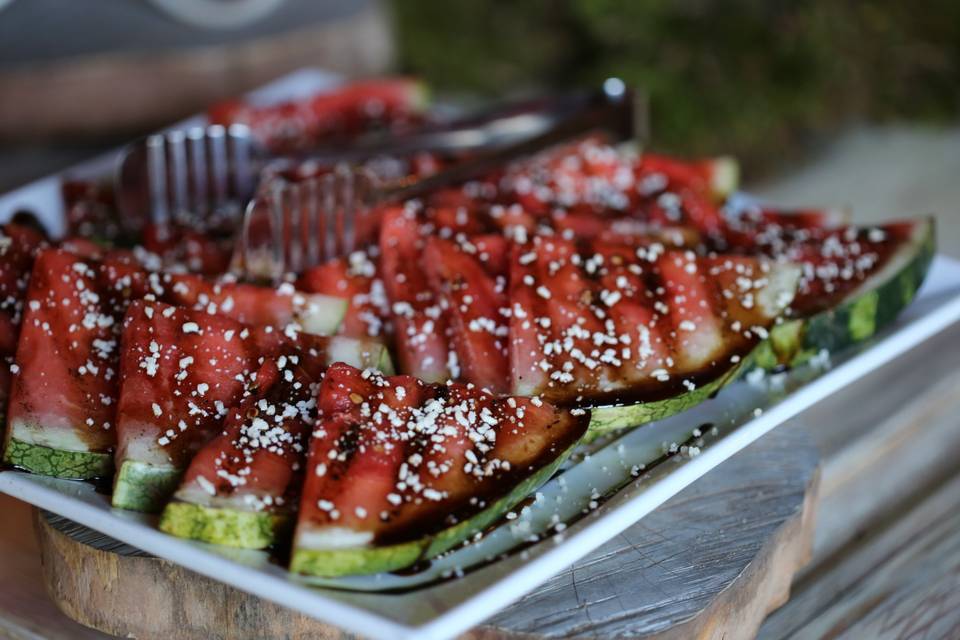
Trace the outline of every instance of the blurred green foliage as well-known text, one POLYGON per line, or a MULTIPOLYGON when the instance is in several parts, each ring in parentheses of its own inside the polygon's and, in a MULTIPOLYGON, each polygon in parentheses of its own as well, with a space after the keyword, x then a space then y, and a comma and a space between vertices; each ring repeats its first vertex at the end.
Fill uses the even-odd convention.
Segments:
POLYGON ((592 83, 613 74, 649 91, 655 147, 688 154, 732 152, 745 159, 753 171, 769 166, 852 121, 898 118, 949 119, 960 114, 960 2, 955 0, 847 2, 834 0, 791 2, 784 0, 529 0, 512 2, 508 0, 395 0, 392 6, 396 17, 402 69, 423 76, 440 91, 475 91, 493 95, 519 87, 559 87, 592 83))

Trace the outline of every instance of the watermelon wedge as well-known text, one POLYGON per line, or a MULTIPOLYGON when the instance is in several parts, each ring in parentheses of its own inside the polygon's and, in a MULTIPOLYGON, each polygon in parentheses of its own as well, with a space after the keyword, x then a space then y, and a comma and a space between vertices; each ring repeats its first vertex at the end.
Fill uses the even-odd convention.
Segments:
POLYGON ((400 370, 429 382, 441 382, 458 376, 459 368, 455 351, 450 348, 446 321, 440 301, 430 288, 422 260, 426 239, 422 236, 415 207, 391 207, 384 215, 380 240, 381 262, 384 275, 384 283, 390 306, 395 333, 395 346, 400 370))
POLYGON ((637 424, 637 419, 652 416, 659 418, 685 409, 707 397, 733 376, 750 351, 764 338, 793 297, 799 275, 795 267, 743 256, 698 256, 689 251, 668 250, 657 241, 646 245, 594 242, 583 248, 557 235, 539 235, 525 245, 515 244, 510 280, 510 348, 512 392, 521 395, 539 395, 553 403, 594 407, 591 428, 594 433, 637 424))
POLYGON ((464 384, 430 385, 409 376, 386 377, 338 363, 327 371, 318 396, 319 416, 311 443, 290 568, 294 573, 322 576, 373 573, 400 569, 443 552, 487 528, 550 476, 587 429, 586 411, 577 416, 532 398, 496 397, 464 384))
POLYGON ((419 80, 408 78, 381 78, 356 82, 312 95, 303 99, 262 106, 254 105, 238 100, 225 101, 210 108, 208 114, 211 122, 224 125, 243 124, 250 127, 255 137, 274 151, 305 149, 325 142, 338 141, 380 128, 390 128, 419 118, 424 112, 428 103, 427 87, 419 80))
POLYGON ((935 252, 935 224, 931 217, 865 228, 845 227, 812 233, 781 249, 780 258, 802 265, 802 276, 797 295, 788 312, 789 319, 773 328, 770 340, 756 360, 757 366, 770 369, 800 365, 824 350, 832 353, 870 338, 893 321, 914 298, 926 275, 935 252))
POLYGON ((458 241, 430 238, 422 259, 434 293, 440 300, 451 335, 451 343, 460 364, 459 379, 495 393, 506 393, 509 389, 508 332, 509 328, 508 317, 507 278, 496 272, 506 265, 507 242, 502 236, 487 236, 474 241, 462 238, 458 241))
POLYGON ((171 534, 217 544, 246 548, 263 548, 272 544, 289 525, 298 501, 308 437, 316 415, 316 394, 327 359, 310 355, 300 348, 284 348, 277 357, 267 359, 257 372, 255 384, 246 390, 244 399, 228 413, 221 432, 200 450, 191 462, 173 499, 164 509, 159 528, 171 534))
POLYGON ((255 385, 262 359, 276 355, 290 340, 301 346, 307 357, 320 358, 324 363, 347 356, 360 366, 385 366, 386 350, 380 343, 361 344, 346 338, 333 339, 302 333, 281 332, 269 326, 252 327, 223 316, 152 302, 138 301, 131 304, 124 321, 120 373, 115 481, 112 502, 115 507, 144 511, 158 511, 174 490, 194 454, 218 433, 230 408, 240 402, 246 389, 255 385))
POLYGON ((130 298, 146 295, 146 288, 139 267, 121 255, 104 262, 84 259, 61 249, 46 249, 37 256, 31 276, 12 384, 4 462, 44 475, 82 479, 109 476, 112 467, 117 389, 119 377, 117 353, 120 324, 130 298))
POLYGON ((342 296, 338 297, 316 293, 305 293, 297 290, 289 282, 273 288, 224 280, 212 281, 193 274, 150 274, 148 278, 155 297, 167 303, 226 316, 243 323, 255 325, 267 325, 283 328, 294 325, 295 329, 318 335, 330 335, 336 332, 341 324, 348 308, 349 301, 342 296))
POLYGON ((671 189, 690 188, 709 194, 715 201, 723 201, 736 190, 739 184, 739 165, 734 158, 727 156, 694 160, 684 160, 659 154, 644 152, 634 168, 635 177, 640 185, 640 189, 651 189, 655 183, 662 182, 664 186, 669 185, 671 189))
POLYGON ((25 297, 33 262, 38 252, 45 243, 45 239, 41 233, 29 227, 12 223, 0 226, 0 425, 6 424, 6 414, 11 376, 10 368, 13 364, 23 311, 23 301, 25 297))

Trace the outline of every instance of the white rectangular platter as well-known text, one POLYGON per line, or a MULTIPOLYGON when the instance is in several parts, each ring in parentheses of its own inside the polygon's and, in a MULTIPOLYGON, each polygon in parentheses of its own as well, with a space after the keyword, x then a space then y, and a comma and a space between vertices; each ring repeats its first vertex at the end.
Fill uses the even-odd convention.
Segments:
MULTIPOLYGON (((172 537, 157 530, 154 518, 110 508, 108 499, 88 484, 50 479, 15 471, 0 471, 0 490, 197 572, 356 633, 375 638, 450 638, 474 626, 636 522, 700 477, 767 432, 952 325, 960 321, 960 262, 937 256, 920 295, 891 328, 858 349, 772 378, 740 380, 697 408, 595 445, 554 477, 516 517, 487 534, 481 542, 454 551, 418 573, 342 579, 309 583, 291 575, 261 552, 237 552, 172 537), (695 428, 705 434, 690 437, 695 428)), ((0 221, 27 204, 45 221, 58 214, 53 201, 59 202, 59 177, 50 177, 0 198, 0 221)), ((305 71, 291 76, 257 94, 262 97, 282 97, 336 81, 322 72, 305 71)), ((102 173, 111 160, 105 157, 77 168, 75 175, 102 173)))

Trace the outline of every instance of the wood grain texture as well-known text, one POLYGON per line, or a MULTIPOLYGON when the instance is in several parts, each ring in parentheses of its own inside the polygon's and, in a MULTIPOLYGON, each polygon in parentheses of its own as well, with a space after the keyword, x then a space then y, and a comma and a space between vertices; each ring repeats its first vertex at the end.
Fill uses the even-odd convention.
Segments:
POLYGON ((787 600, 793 575, 809 556, 814 520, 813 498, 818 482, 818 454, 802 428, 792 425, 782 427, 725 463, 634 526, 488 622, 471 635, 475 638, 511 637, 538 638, 590 637, 723 638, 752 638, 767 613, 787 600))
POLYGON ((955 545, 952 557, 945 546, 960 541, 960 523, 945 524, 945 520, 960 512, 960 420, 960 327, 955 327, 932 339, 891 366, 879 370, 850 387, 843 395, 862 410, 851 415, 838 410, 836 402, 828 400, 809 413, 811 435, 826 451, 819 503, 813 562, 802 571, 789 602, 770 616, 758 634, 762 640, 802 637, 857 637, 960 638, 952 613, 960 610, 960 590, 950 590, 949 566, 960 566, 960 550, 955 545), (883 635, 877 626, 854 633, 861 621, 872 625, 888 613, 889 634, 883 635), (908 610, 935 612, 936 621, 919 618, 923 623, 898 616, 908 610), (940 556, 924 565, 920 559, 933 552, 940 556), (864 600, 856 595, 870 592, 872 596, 864 600), (912 593, 927 594, 918 600, 912 593))
MULTIPOLYGON (((802 429, 785 427, 735 456, 626 532, 485 625, 466 635, 471 638, 516 637, 588 637, 750 638, 768 612, 786 600, 794 573, 810 554, 813 525, 813 500, 818 480, 818 453, 802 429)), ((170 640, 205 638, 315 638, 344 637, 338 630, 142 553, 52 515, 44 514, 38 520, 45 578, 52 598, 71 618, 111 634, 170 640)))
POLYGON ((0 494, 0 576, 0 640, 103 640, 107 636, 80 625, 63 614, 46 595, 44 583, 40 571, 39 547, 31 523, 31 506, 0 494))
MULTIPOLYGON (((842 555, 834 565, 823 567, 815 584, 817 589, 828 590, 829 598, 821 603, 822 607, 795 621, 797 626, 784 630, 783 619, 772 618, 764 631, 771 631, 779 625, 783 632, 780 637, 805 638, 960 638, 960 509, 960 475, 927 496, 918 498, 916 506, 903 512, 894 526, 866 539, 842 555)), ((773 633, 764 633, 764 637, 773 637, 773 633)))
POLYGON ((301 640, 342 637, 339 631, 302 615, 149 555, 48 513, 37 511, 37 525, 44 579, 50 598, 66 615, 80 623, 111 635, 145 639, 160 638, 167 640, 224 640, 242 638, 279 638, 301 640))

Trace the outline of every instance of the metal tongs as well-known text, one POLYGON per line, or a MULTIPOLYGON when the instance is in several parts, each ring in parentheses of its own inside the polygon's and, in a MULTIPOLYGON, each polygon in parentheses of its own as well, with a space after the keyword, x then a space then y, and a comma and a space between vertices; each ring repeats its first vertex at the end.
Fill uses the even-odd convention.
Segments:
POLYGON ((600 90, 584 91, 495 107, 484 114, 403 136, 366 136, 344 149, 321 150, 305 158, 278 159, 263 151, 243 125, 197 127, 157 134, 125 150, 116 173, 118 202, 123 210, 147 209, 152 223, 163 226, 172 218, 187 222, 241 216, 237 227, 231 271, 240 278, 280 280, 287 272, 297 273, 323 261, 348 254, 357 246, 357 229, 366 222, 365 216, 382 204, 399 202, 491 173, 509 163, 575 137, 602 130, 616 140, 632 139, 645 124, 643 106, 619 79, 608 79, 600 90), (438 173, 422 178, 385 179, 360 163, 375 156, 401 156, 423 151, 467 154, 467 158, 438 173), (333 167, 328 173, 296 182, 273 180, 259 186, 263 169, 279 161, 290 164, 309 160, 333 167))

